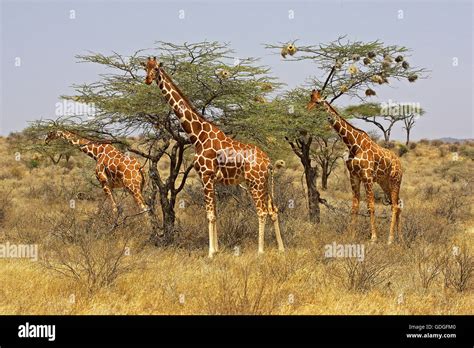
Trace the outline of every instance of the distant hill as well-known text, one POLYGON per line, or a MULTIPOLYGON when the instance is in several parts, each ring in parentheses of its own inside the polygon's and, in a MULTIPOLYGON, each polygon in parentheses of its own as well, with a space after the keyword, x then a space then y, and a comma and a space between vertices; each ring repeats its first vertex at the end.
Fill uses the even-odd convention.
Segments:
POLYGON ((460 139, 449 137, 444 137, 442 138, 436 139, 442 141, 445 143, 454 143, 456 142, 461 143, 470 142, 474 141, 474 139, 460 139))

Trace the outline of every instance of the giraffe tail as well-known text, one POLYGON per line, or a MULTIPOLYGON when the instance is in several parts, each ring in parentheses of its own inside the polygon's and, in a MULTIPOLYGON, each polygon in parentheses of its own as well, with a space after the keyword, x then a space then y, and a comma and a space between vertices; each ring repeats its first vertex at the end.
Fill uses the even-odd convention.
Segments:
POLYGON ((268 210, 271 211, 275 211, 276 208, 274 202, 274 169, 271 163, 268 168, 268 174, 269 172, 268 179, 268 210))

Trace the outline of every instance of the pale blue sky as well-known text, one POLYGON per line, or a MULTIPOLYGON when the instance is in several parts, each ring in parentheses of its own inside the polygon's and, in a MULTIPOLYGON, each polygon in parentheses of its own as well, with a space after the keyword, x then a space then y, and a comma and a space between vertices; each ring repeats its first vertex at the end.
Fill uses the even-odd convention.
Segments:
MULTIPOLYGON (((114 51, 127 55, 141 48, 152 47, 156 40, 180 43, 205 40, 230 42, 238 57, 252 56, 261 58, 261 63, 270 67, 274 75, 290 87, 303 83, 307 77, 316 73, 314 66, 308 63, 284 62, 280 57, 265 49, 262 44, 297 39, 303 44, 316 44, 330 41, 345 33, 352 40, 381 40, 388 44, 403 45, 413 49, 410 63, 432 70, 430 79, 411 84, 406 82, 390 87, 379 88, 376 101, 386 102, 390 99, 405 102, 419 102, 427 112, 413 131, 413 139, 446 137, 473 138, 473 6, 471 1, 247 1, 240 2, 204 1, 13 1, 0 0, 2 41, 1 52, 1 99, 0 136, 23 129, 29 121, 40 118, 55 118, 55 106, 59 95, 71 93, 71 84, 96 81, 102 71, 92 64, 76 64, 74 56, 90 50, 107 54, 114 51), (69 19, 69 10, 75 10, 77 19, 69 19), (21 67, 15 67, 15 57, 21 57, 21 67), (294 10, 295 19, 289 20, 288 10, 294 10), (179 10, 185 10, 185 19, 179 19, 179 10), (453 57, 457 57, 460 65, 453 67, 453 57), (398 19, 399 10, 403 11, 403 19, 398 19)), ((400 124, 393 132, 394 139, 402 139, 404 134, 400 124)), ((340 100, 337 105, 348 104, 350 100, 340 100)))

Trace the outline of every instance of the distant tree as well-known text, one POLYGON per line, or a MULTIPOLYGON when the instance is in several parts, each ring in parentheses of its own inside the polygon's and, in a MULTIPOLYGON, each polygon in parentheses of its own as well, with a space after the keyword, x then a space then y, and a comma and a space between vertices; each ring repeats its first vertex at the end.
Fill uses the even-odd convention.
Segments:
POLYGON ((366 103, 364 104, 354 105, 346 107, 345 111, 353 117, 375 125, 379 129, 380 129, 383 135, 384 141, 386 143, 390 142, 391 133, 394 125, 398 122, 403 121, 409 116, 405 115, 401 115, 389 113, 385 114, 382 112, 382 108, 380 104, 372 103, 366 103))
POLYGON ((343 143, 341 142, 339 137, 333 134, 325 134, 315 137, 316 143, 316 149, 313 156, 314 160, 317 162, 321 169, 321 186, 323 190, 327 190, 328 186, 328 179, 334 169, 337 165, 337 160, 343 157, 344 148, 343 147, 343 143))
POLYGON ((414 112, 409 114, 403 119, 404 123, 404 128, 406 132, 406 143, 404 143, 408 146, 410 142, 410 139, 411 131, 415 124, 418 118, 423 115, 426 112, 422 109, 417 112, 414 112))

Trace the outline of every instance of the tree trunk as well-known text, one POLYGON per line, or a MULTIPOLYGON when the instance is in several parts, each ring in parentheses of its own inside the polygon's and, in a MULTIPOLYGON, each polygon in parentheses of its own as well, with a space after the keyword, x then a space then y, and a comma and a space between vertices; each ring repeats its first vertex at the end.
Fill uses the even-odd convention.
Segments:
POLYGON ((316 185, 317 173, 317 167, 312 167, 311 164, 310 150, 312 139, 311 137, 306 141, 301 141, 301 160, 302 164, 303 164, 306 182, 309 214, 309 220, 311 223, 318 224, 320 221, 320 212, 319 201, 320 195, 316 185))
POLYGON ((166 192, 162 192, 160 195, 160 203, 162 212, 163 222, 163 232, 160 237, 162 245, 169 245, 173 242, 175 231, 175 225, 176 217, 174 207, 175 209, 173 202, 166 197, 166 192))
POLYGON ((309 218, 310 222, 316 224, 320 223, 320 212, 319 201, 320 195, 316 185, 316 181, 317 173, 316 168, 309 166, 305 167, 305 174, 307 190, 307 195, 309 206, 308 205, 309 211, 309 218))
POLYGON ((322 188, 323 190, 327 190, 328 185, 327 187, 329 172, 329 165, 328 161, 325 161, 321 167, 322 167, 321 180, 322 188))
POLYGON ((408 146, 410 141, 410 129, 408 128, 406 128, 406 146, 408 146))

